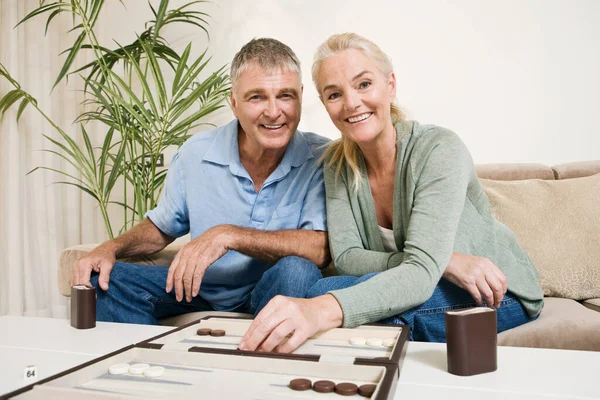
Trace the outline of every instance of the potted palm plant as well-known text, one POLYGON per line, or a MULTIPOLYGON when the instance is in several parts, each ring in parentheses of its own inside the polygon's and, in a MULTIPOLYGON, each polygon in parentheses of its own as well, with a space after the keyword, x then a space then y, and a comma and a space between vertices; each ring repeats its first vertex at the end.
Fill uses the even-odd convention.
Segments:
POLYGON ((166 170, 161 168, 161 159, 166 149, 171 146, 180 147, 205 117, 223 106, 229 93, 230 81, 224 66, 207 75, 206 68, 210 59, 204 51, 199 57, 191 57, 191 43, 180 54, 171 47, 161 34, 167 25, 190 24, 208 34, 208 14, 197 9, 203 1, 192 1, 180 7, 169 9, 169 0, 159 0, 156 7, 149 3, 154 17, 132 43, 109 48, 99 43, 94 29, 105 2, 101 0, 60 0, 52 2, 41 1, 39 7, 29 13, 19 24, 26 23, 41 15, 46 15, 46 29, 55 17, 64 12, 73 16, 73 29, 79 33, 71 48, 66 51, 67 55, 55 82, 55 86, 71 75, 83 80, 85 110, 73 121, 80 127, 81 145, 52 120, 39 106, 37 101, 18 83, 0 61, 0 77, 8 81, 12 89, 0 98, 0 117, 11 107, 17 107, 17 121, 27 107, 33 107, 59 135, 57 140, 46 134, 50 147, 46 150, 65 160, 77 173, 71 173, 43 166, 37 167, 57 172, 66 178, 62 183, 75 186, 96 199, 110 238, 142 219, 147 211, 155 206, 166 176, 166 170), (113 226, 108 210, 110 205, 122 207, 123 219, 118 232, 113 226), (80 52, 92 52, 93 61, 78 68, 74 67, 80 52), (118 184, 123 186, 123 200, 116 201, 113 191, 118 184), (103 134, 101 140, 91 136, 89 126, 103 134), (102 144, 98 148, 92 145, 95 141, 102 144))

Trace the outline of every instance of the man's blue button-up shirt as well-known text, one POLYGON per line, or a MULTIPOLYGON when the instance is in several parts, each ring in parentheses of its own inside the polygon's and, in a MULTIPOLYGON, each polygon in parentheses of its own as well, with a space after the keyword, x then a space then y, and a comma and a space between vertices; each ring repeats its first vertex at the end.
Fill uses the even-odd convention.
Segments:
MULTIPOLYGON (((212 227, 223 224, 229 224, 263 230, 304 229, 326 231, 325 199, 322 166, 318 161, 324 151, 323 146, 329 140, 313 133, 296 131, 280 164, 267 179, 258 193, 248 173, 240 162, 238 144, 238 119, 226 125, 193 135, 176 153, 169 168, 165 186, 157 207, 147 213, 147 217, 164 233, 176 238, 190 232, 192 240, 212 227)), ((264 261, 253 258, 235 251, 229 251, 208 268, 202 280, 200 295, 217 310, 232 310, 244 304, 258 280, 271 265, 264 261)))

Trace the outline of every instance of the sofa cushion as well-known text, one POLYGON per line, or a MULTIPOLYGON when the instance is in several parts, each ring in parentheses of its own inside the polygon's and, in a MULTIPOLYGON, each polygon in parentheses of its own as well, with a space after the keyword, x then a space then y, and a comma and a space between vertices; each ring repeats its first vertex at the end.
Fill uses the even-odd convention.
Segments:
POLYGON ((574 300, 557 298, 545 298, 545 305, 539 317, 534 321, 502 333, 498 335, 498 344, 504 346, 529 347, 600 351, 600 313, 590 310, 574 300))
POLYGON ((600 159, 595 161, 590 161, 574 162, 553 166, 552 169, 557 180, 558 179, 566 179, 582 177, 594 175, 600 173, 600 159))
POLYGON ((479 178, 508 181, 530 179, 537 179, 554 180, 555 178, 553 170, 549 167, 543 164, 527 163, 498 163, 494 164, 480 164, 476 165, 476 171, 479 178))
POLYGON ((597 243, 600 233, 600 174, 588 177, 554 181, 535 180, 515 181, 505 181, 481 180, 496 218, 515 232, 520 244, 533 261, 539 272, 540 283, 546 296, 569 298, 579 300, 600 297, 600 247, 597 243))
POLYGON ((595 311, 600 312, 600 298, 595 298, 597 299, 589 299, 582 302, 583 305, 588 308, 595 311))
MULTIPOLYGON (((85 244, 67 248, 61 252, 59 261, 58 280, 58 285, 60 293, 65 296, 70 296, 70 286, 72 266, 75 262, 97 246, 97 244, 85 244)), ((165 248, 161 251, 152 255, 126 258, 118 260, 121 261, 147 265, 157 265, 162 266, 170 264, 181 247, 182 243, 173 243, 165 248)))

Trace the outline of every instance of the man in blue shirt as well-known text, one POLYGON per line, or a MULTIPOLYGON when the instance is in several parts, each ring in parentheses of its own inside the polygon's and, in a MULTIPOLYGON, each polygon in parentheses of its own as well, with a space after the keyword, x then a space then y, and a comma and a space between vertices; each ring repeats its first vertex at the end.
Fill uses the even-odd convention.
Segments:
POLYGON ((303 298, 307 291, 321 276, 320 269, 330 262, 326 231, 325 202, 322 167, 318 161, 328 140, 315 134, 297 131, 301 113, 302 86, 299 60, 289 47, 274 39, 255 39, 246 44, 236 55, 231 65, 232 87, 230 101, 236 119, 226 125, 195 135, 184 144, 173 158, 159 205, 147 214, 147 218, 118 238, 103 243, 73 265, 72 283, 98 285, 97 320, 155 324, 161 318, 186 312, 213 310, 257 312, 277 294, 303 298), (156 253, 188 231, 192 238, 179 252, 170 266, 152 267, 116 262, 117 258, 156 253))

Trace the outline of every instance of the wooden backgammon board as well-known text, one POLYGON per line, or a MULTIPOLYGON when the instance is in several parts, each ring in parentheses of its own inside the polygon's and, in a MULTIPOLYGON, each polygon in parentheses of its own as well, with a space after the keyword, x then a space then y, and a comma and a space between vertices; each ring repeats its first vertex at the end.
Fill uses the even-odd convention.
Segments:
POLYGON ((355 398, 390 399, 394 396, 408 337, 408 327, 397 325, 365 325, 352 329, 337 328, 313 336, 291 354, 239 351, 238 344, 253 320, 239 318, 207 317, 163 334, 96 359, 8 395, 18 400, 55 399, 193 399, 343 399, 351 396, 355 398))

